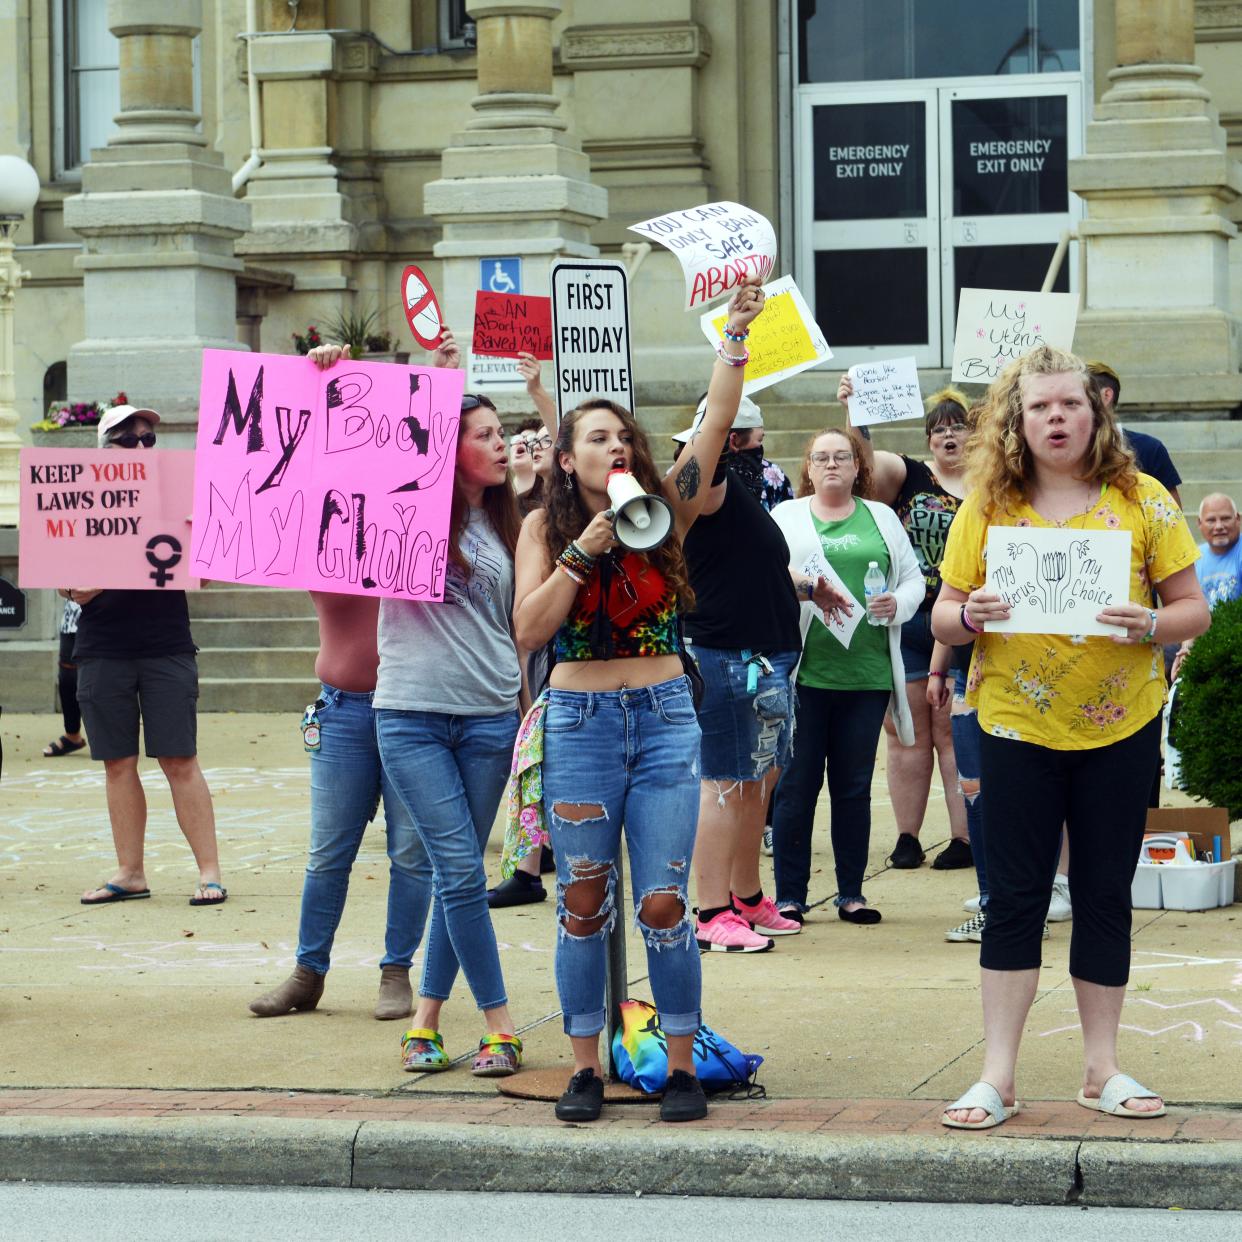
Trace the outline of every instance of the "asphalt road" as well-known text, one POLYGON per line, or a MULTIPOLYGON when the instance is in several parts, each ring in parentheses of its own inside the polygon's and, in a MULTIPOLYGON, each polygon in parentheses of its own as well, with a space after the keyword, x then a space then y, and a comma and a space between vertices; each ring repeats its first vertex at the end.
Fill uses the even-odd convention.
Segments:
POLYGON ((270 1242, 342 1239, 358 1242, 416 1234, 459 1242, 500 1237, 509 1242, 563 1238, 583 1242, 631 1236, 702 1237, 726 1231, 743 1236, 840 1236, 858 1242, 1004 1236, 1007 1242, 1097 1242, 1100 1237, 1125 1237, 1126 1242, 1233 1242, 1242 1232, 1242 1214, 1138 1210, 686 1198, 386 1192, 284 1188, 36 1185, 0 1183, 0 1239, 39 1242, 89 1237, 94 1242, 159 1242, 192 1238, 199 1242, 270 1242))

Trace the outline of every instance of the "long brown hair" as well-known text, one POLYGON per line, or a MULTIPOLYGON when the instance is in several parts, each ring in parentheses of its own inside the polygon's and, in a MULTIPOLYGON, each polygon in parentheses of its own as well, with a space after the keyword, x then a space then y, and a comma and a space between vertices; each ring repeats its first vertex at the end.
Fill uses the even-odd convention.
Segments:
POLYGON ((1111 410, 1106 407, 1084 361, 1074 354, 1044 345, 1010 364, 987 391, 975 431, 967 444, 967 480, 971 489, 979 492, 986 515, 1007 510, 1025 498, 1034 475, 1034 461, 1024 435, 1021 381, 1030 376, 1068 374, 1080 379, 1093 413, 1093 437, 1084 460, 1084 479, 1114 486, 1133 500, 1138 479, 1134 456, 1111 410))
POLYGON ((806 444, 803 455, 799 485, 798 496, 803 498, 814 495, 815 489, 809 475, 810 456, 816 441, 823 436, 831 434, 839 436, 848 442, 852 451, 857 471, 851 494, 859 497, 870 498, 872 489, 872 472, 863 454, 863 442, 855 428, 828 427, 813 434, 806 444))
MULTIPOLYGON (((544 538, 550 559, 554 561, 570 542, 578 537, 593 516, 583 506, 576 481, 561 467, 561 453, 572 453, 576 429, 583 416, 601 410, 615 414, 630 437, 632 448, 632 473, 647 494, 662 495, 661 481, 652 457, 646 435, 629 411, 616 403, 596 398, 587 401, 565 415, 560 424, 554 445, 551 472, 545 492, 544 511, 545 515, 544 538)), ((644 554, 675 592, 681 609, 687 612, 694 607, 694 599, 680 539, 675 530, 660 548, 644 554)))
MULTIPOLYGON (((512 483, 512 473, 507 472, 505 482, 484 488, 481 507, 492 529, 500 539, 512 558, 515 554, 522 521, 512 483)), ((448 559, 464 576, 469 577, 471 569, 461 550, 461 539, 468 521, 470 508, 455 469, 450 515, 448 559)), ((459 421, 457 440, 459 445, 470 418, 481 407, 496 413, 495 406, 485 397, 476 397, 477 405, 463 412, 459 421)))

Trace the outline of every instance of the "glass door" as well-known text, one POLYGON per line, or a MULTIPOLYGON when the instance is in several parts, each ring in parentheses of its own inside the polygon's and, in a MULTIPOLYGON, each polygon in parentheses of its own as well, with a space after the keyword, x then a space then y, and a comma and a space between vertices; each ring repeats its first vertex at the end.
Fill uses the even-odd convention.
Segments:
MULTIPOLYGON (((1081 152, 1081 87, 1073 83, 1025 85, 1017 89, 1000 84, 940 90, 940 205, 943 345, 945 364, 951 359, 959 292, 964 286, 1039 291, 1062 232, 1075 226, 1081 207, 1068 189, 1068 160, 1081 152)), ((1076 286, 1076 253, 1072 247, 1053 288, 1064 293, 1076 286)))
POLYGON ((938 91, 931 89, 844 92, 834 88, 803 91, 799 110, 800 202, 799 282, 834 353, 835 364, 844 367, 876 357, 913 354, 923 366, 939 365, 941 344, 940 174, 938 156, 938 91))

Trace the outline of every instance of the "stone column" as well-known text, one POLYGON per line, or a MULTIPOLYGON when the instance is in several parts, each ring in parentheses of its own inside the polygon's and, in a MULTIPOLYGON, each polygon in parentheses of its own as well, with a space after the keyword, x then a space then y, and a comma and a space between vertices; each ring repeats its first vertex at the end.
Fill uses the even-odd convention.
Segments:
POLYGON ((560 0, 468 0, 467 8, 477 27, 479 93, 471 103, 475 113, 443 152, 441 178, 425 186, 425 210, 443 225, 443 238, 433 250, 442 263, 439 294, 446 319, 463 337, 470 334, 481 257, 518 255, 523 259, 523 291, 546 295, 552 261, 559 256, 595 256, 599 250, 590 242, 590 227, 607 216, 607 193, 590 181, 589 161, 569 132, 553 87, 552 23, 562 10, 560 0))
POLYGON ((1225 211, 1242 193, 1242 173, 1227 151, 1226 139, 1194 61, 1194 0, 1116 0, 1117 67, 1109 74, 1110 87, 1097 106, 1087 133, 1085 154, 1070 164, 1070 186, 1084 198, 1089 212, 1079 227, 1087 263, 1086 301, 1076 340, 1077 352, 1109 361, 1123 377, 1126 409, 1160 413, 1174 410, 1221 416, 1242 402, 1239 323, 1230 311, 1229 243, 1238 232, 1225 211))
POLYGON ((200 119, 193 111, 192 39, 201 29, 202 0, 109 0, 109 26, 120 42, 120 111, 107 147, 93 151, 83 170, 82 192, 65 202, 65 222, 83 237, 86 249, 76 262, 84 271, 86 337, 69 350, 69 399, 107 399, 123 388, 135 404, 149 405, 163 414, 165 439, 189 445, 196 424, 202 348, 244 349, 236 340, 236 275, 243 266, 234 254, 234 242, 249 226, 249 208, 232 195, 230 174, 198 128, 200 119))

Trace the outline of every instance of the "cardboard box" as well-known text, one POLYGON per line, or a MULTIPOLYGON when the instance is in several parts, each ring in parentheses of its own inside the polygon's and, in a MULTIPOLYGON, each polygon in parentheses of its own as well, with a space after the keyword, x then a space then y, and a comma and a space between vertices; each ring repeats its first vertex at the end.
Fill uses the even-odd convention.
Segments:
MULTIPOLYGON (((1196 807, 1152 808, 1148 812, 1145 832, 1150 833, 1172 833, 1185 832, 1194 842, 1198 850, 1211 854, 1214 836, 1221 836, 1223 858, 1227 859, 1233 855, 1229 811, 1220 807, 1197 806, 1196 807)), ((1234 868, 1234 901, 1242 900, 1242 868, 1234 868)))

